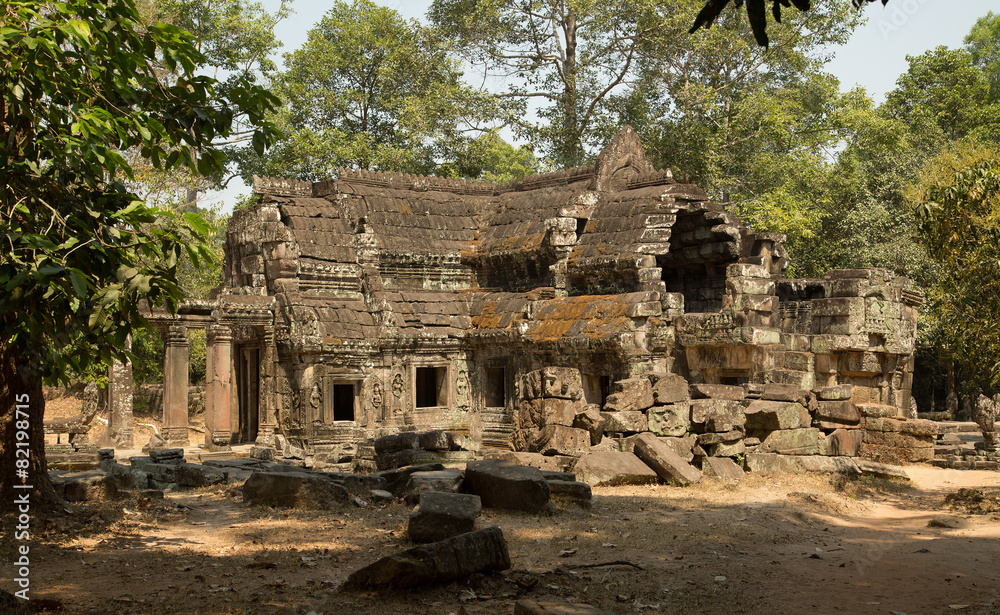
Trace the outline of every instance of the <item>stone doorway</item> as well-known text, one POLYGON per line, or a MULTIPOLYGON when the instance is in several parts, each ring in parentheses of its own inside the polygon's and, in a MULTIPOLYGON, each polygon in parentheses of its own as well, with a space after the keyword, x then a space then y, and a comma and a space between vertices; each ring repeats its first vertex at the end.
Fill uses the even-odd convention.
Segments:
POLYGON ((239 411, 238 439, 241 443, 255 442, 258 434, 259 408, 260 352, 259 348, 240 345, 237 350, 237 391, 239 411))

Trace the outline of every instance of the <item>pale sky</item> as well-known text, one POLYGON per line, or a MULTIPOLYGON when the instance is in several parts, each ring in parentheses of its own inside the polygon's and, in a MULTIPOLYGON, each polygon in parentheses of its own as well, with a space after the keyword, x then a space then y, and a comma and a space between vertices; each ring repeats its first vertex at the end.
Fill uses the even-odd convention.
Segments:
MULTIPOLYGON (((827 66, 827 70, 839 78, 844 92, 857 84, 864 87, 877 102, 881 102, 888 91, 892 90, 899 75, 907 69, 906 55, 919 55, 938 46, 961 47, 963 39, 977 19, 998 8, 995 0, 890 0, 885 8, 878 1, 863 8, 868 21, 856 30, 850 40, 836 51, 836 56, 827 66)), ((299 48, 306 39, 306 34, 331 6, 331 0, 295 0, 292 5, 295 13, 278 25, 275 32, 287 51, 299 48)), ((377 4, 393 8, 407 18, 423 19, 431 0, 414 0, 407 2, 375 0, 377 4)), ((206 205, 218 204, 228 212, 238 194, 249 192, 246 186, 232 186, 229 190, 208 197, 206 205)), ((272 11, 279 6, 280 0, 262 0, 265 7, 272 11)))

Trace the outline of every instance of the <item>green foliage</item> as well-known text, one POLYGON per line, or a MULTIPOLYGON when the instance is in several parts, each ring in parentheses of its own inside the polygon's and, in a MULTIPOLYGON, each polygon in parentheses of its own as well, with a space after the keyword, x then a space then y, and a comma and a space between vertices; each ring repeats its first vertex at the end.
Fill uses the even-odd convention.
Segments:
POLYGON ((284 102, 275 119, 287 137, 264 159, 244 150, 239 161, 244 179, 252 175, 276 175, 314 180, 335 177, 339 166, 423 173, 433 172, 438 158, 448 159, 450 152, 467 141, 463 132, 495 117, 499 110, 492 96, 463 84, 458 64, 448 58, 447 50, 431 30, 414 21, 406 21, 396 11, 365 0, 339 1, 323 16, 302 48, 285 55, 286 71, 275 79, 275 90, 284 102))
POLYGON ((931 290, 931 300, 941 331, 941 351, 961 366, 966 379, 974 381, 984 388, 1000 386, 1000 304, 996 299, 1000 294, 1000 149, 961 144, 948 150, 930 162, 919 184, 913 191, 913 211, 919 223, 920 236, 929 253, 941 266, 940 273, 931 290))
POLYGON ((996 14, 991 11, 976 22, 964 40, 966 50, 970 53, 973 64, 982 70, 989 86, 990 101, 993 103, 1000 102, 1000 14, 996 14))
POLYGON ((8 2, 0 32, 0 64, 3 74, 0 138, 6 145, 0 160, 2 230, 7 246, 0 256, 0 346, 23 357, 25 368, 43 376, 63 379, 72 369, 79 373, 115 354, 123 358, 125 341, 134 324, 143 322, 137 305, 140 299, 173 307, 181 293, 175 276, 182 251, 197 265, 212 256, 203 241, 211 229, 196 214, 167 212, 145 205, 124 183, 135 178, 124 152, 134 151, 160 169, 186 168, 209 176, 222 170, 226 156, 211 143, 232 133, 234 115, 242 110, 248 122, 262 126, 255 140, 261 150, 274 133, 263 117, 275 100, 263 89, 244 82, 233 83, 224 97, 216 92, 214 79, 197 74, 203 59, 189 34, 167 24, 143 25, 131 0, 70 1, 62 3, 8 2), (70 344, 83 344, 91 352, 64 352, 70 344))
POLYGON ((133 356, 133 379, 136 384, 162 384, 164 376, 163 370, 164 364, 165 346, 160 332, 151 328, 139 328, 133 334, 131 351, 133 356))
POLYGON ((459 177, 500 183, 521 180, 526 176, 540 172, 540 164, 530 146, 524 145, 516 148, 502 139, 495 131, 489 131, 474 139, 467 141, 454 152, 454 162, 443 163, 436 168, 435 174, 442 177, 459 177))

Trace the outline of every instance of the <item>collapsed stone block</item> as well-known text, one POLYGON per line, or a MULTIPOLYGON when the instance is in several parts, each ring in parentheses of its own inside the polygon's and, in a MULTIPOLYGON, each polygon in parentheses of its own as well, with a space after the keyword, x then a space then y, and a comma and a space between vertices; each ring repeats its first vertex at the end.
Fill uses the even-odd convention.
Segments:
POLYGON ((818 455, 820 451, 820 440, 822 433, 816 428, 801 428, 797 429, 779 430, 771 432, 758 448, 756 452, 765 453, 775 453, 789 455, 818 455))
POLYGON ((747 432, 757 435, 776 430, 784 430, 808 427, 811 423, 811 419, 805 407, 796 402, 780 402, 755 400, 745 410, 747 432))
POLYGON ((419 434, 412 432, 401 432, 403 433, 389 435, 381 437, 375 440, 374 445, 376 454, 380 455, 418 448, 420 438, 419 434))
POLYGON ((820 440, 820 449, 819 454, 830 456, 845 456, 854 457, 858 456, 864 433, 860 430, 837 429, 827 436, 820 440))
POLYGON ((67 501, 73 502, 88 501, 97 501, 117 498, 119 494, 119 484, 111 474, 99 470, 90 470, 86 471, 75 472, 56 475, 52 475, 52 482, 57 494, 61 495, 67 501))
POLYGON ((450 442, 447 433, 442 430, 436 430, 420 434, 418 438, 418 447, 425 450, 450 450, 450 442))
POLYGON ((569 399, 573 400, 582 399, 583 395, 582 377, 578 369, 565 367, 547 367, 542 370, 542 393, 544 397, 569 399))
POLYGON ((585 430, 561 425, 548 425, 541 430, 544 435, 544 444, 536 450, 544 455, 565 455, 578 456, 589 449, 592 438, 591 433, 585 430))
POLYGON ((621 412, 601 412, 600 414, 604 421, 604 433, 634 433, 646 431, 648 428, 647 416, 642 411, 623 411, 621 412))
POLYGON ((681 403, 653 406, 646 411, 648 430, 656 435, 677 437, 682 436, 689 432, 691 427, 691 412, 687 401, 681 403))
POLYGON ((698 399, 691 402, 691 422, 694 431, 726 432, 736 428, 743 428, 746 423, 746 416, 742 403, 733 400, 717 399, 698 399))
POLYGON ((646 374, 652 386, 653 403, 661 405, 687 401, 689 397, 688 383, 686 379, 679 375, 671 373, 652 373, 646 374))
POLYGON ((702 478, 701 472, 686 462, 670 447, 651 434, 642 434, 635 440, 635 455, 648 466, 655 471, 658 476, 666 482, 682 486, 700 482, 702 478))
POLYGON ((416 472, 431 472, 445 470, 444 464, 436 463, 431 463, 406 467, 398 469, 377 472, 374 476, 382 478, 386 481, 386 489, 396 497, 402 497, 410 476, 416 472))
POLYGON ((518 600, 515 604, 514 611, 514 615, 611 615, 610 612, 585 604, 576 603, 570 604, 543 602, 538 602, 531 600, 518 600))
POLYGON ((861 414, 855 405, 849 401, 820 401, 817 405, 814 414, 816 418, 823 421, 840 423, 847 425, 857 425, 861 420, 861 414))
POLYGON ((725 482, 740 482, 745 476, 745 472, 733 460, 728 457, 705 457, 702 462, 702 473, 705 478, 710 479, 719 480, 725 482))
POLYGON ((574 468, 579 481, 592 485, 654 484, 659 481, 657 474, 634 454, 627 452, 602 451, 587 453, 581 457, 574 468))
POLYGON ((796 402, 805 404, 809 397, 809 392, 793 384, 768 383, 764 385, 761 398, 765 400, 776 401, 796 402))
POLYGON ((573 422, 572 427, 587 431, 590 437, 590 445, 598 445, 602 441, 604 430, 604 419, 601 414, 599 405, 594 404, 586 406, 584 410, 576 415, 573 422))
POLYGON ((592 500, 592 493, 591 486, 586 483, 577 481, 555 480, 549 480, 549 485, 551 491, 550 496, 553 501, 558 504, 573 504, 585 508, 589 508, 592 500))
POLYGON ((403 588, 454 580, 479 572, 497 572, 509 569, 511 565, 506 543, 499 527, 493 526, 479 530, 455 536, 439 542, 430 543, 385 557, 351 574, 345 585, 347 589, 379 586, 388 586, 403 588))
POLYGON ((638 377, 616 381, 612 387, 612 393, 608 396, 604 407, 606 411, 613 412, 641 411, 652 406, 654 401, 653 392, 649 379, 645 377, 638 377))
POLYGON ((176 470, 175 474, 178 485, 191 488, 196 488, 219 484, 226 482, 226 477, 223 471, 219 469, 198 464, 181 464, 176 466, 176 470))
POLYGON ((500 460, 483 460, 469 462, 466 466, 464 487, 466 491, 476 494, 481 498, 483 506, 537 513, 545 511, 549 503, 550 487, 538 469, 519 465, 500 460))
POLYGON ((316 510, 335 509, 344 506, 348 501, 350 496, 346 489, 332 480, 317 473, 299 472, 255 472, 244 484, 242 491, 245 503, 266 506, 301 508, 316 510))
POLYGON ((691 398, 698 399, 719 399, 735 401, 742 401, 746 396, 746 390, 743 386, 698 383, 690 385, 691 398))
POLYGON ((436 471, 427 471, 411 473, 405 487, 402 491, 401 495, 409 505, 413 505, 420 501, 424 493, 432 492, 457 493, 461 491, 463 483, 463 472, 459 470, 452 470, 444 469, 436 471))
POLYGON ((846 401, 851 399, 853 394, 853 385, 849 384, 841 384, 843 385, 830 386, 821 388, 816 391, 816 396, 819 401, 846 401))
POLYGON ((413 542, 422 543, 439 541, 474 530, 475 520, 479 515, 482 507, 479 496, 468 494, 432 492, 422 493, 417 510, 410 514, 408 522, 408 536, 413 542))

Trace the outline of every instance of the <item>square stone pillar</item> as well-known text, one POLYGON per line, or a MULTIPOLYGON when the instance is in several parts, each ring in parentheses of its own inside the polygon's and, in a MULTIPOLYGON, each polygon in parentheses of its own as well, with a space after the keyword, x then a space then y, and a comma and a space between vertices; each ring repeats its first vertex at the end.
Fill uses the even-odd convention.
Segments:
POLYGON ((261 349, 259 375, 258 400, 259 417, 258 434, 255 443, 259 446, 274 447, 274 436, 277 428, 276 409, 275 375, 276 365, 276 350, 273 326, 263 326, 261 333, 261 349))
POLYGON ((222 325, 214 325, 207 328, 207 379, 205 448, 210 451, 229 450, 232 438, 231 426, 232 370, 232 335, 230 327, 222 325))
POLYGON ((109 369, 108 395, 109 419, 107 435, 110 443, 113 447, 128 449, 133 448, 133 375, 131 361, 122 362, 115 359, 109 369))
POLYGON ((172 325, 166 329, 165 340, 166 349, 164 371, 163 418, 163 430, 162 437, 170 447, 182 447, 188 445, 188 398, 189 376, 189 343, 187 327, 179 325, 172 325))

